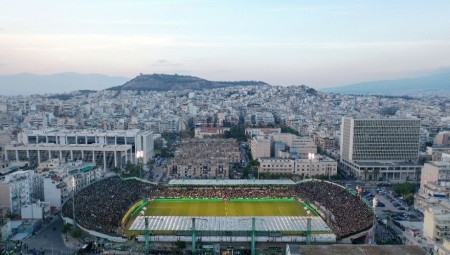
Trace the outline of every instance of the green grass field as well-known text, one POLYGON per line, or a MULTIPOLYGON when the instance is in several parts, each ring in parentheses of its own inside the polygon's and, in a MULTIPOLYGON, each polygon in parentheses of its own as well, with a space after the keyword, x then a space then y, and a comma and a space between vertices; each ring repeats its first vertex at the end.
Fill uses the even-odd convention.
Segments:
POLYGON ((213 201, 178 201, 156 201, 149 202, 145 215, 150 216, 306 216, 304 205, 296 201, 213 201))

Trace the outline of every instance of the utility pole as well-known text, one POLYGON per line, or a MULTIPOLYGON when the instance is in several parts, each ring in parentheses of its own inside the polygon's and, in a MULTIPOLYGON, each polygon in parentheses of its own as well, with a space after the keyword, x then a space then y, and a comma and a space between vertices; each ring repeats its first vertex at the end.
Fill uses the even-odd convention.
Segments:
POLYGON ((191 217, 192 223, 192 228, 191 226, 192 234, 192 255, 195 255, 196 253, 196 219, 203 220, 207 221, 206 220, 208 219, 198 218, 193 217, 192 219, 191 217))
POLYGON ((150 246, 148 245, 150 245, 149 241, 150 243, 149 232, 149 225, 148 218, 146 217, 144 218, 145 222, 145 249, 146 255, 149 255, 150 249, 149 251, 150 246))

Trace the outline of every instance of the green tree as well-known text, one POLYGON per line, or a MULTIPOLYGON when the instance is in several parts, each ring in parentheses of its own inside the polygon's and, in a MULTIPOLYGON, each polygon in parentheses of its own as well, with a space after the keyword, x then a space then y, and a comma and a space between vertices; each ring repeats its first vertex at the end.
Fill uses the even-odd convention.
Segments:
POLYGON ((186 243, 180 240, 179 240, 175 242, 175 244, 178 250, 180 250, 180 251, 186 248, 186 243))
POLYGON ((79 228, 77 228, 71 231, 71 236, 74 238, 80 238, 82 234, 82 230, 79 228))
POLYGON ((70 224, 66 223, 62 226, 62 231, 61 229, 62 234, 65 234, 66 241, 67 239, 67 234, 71 231, 72 227, 70 224))

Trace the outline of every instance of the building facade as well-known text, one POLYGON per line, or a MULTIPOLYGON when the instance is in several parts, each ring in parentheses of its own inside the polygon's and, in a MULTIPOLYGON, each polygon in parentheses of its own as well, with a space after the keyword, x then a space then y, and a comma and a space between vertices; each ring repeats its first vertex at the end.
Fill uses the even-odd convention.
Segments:
POLYGON ((355 176, 361 179, 392 181, 401 182, 409 180, 416 180, 413 178, 420 175, 420 166, 416 164, 419 154, 420 120, 416 119, 356 119, 349 117, 343 117, 341 124, 340 153, 341 153, 340 162, 346 171, 355 176))

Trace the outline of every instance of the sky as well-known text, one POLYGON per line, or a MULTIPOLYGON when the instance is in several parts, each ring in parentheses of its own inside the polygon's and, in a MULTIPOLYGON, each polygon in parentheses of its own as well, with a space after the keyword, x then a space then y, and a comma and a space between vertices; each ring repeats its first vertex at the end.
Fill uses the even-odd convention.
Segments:
POLYGON ((414 0, 338 1, 307 1, 223 0, 78 0, 74 1, 56 0, 0 0, 0 75, 8 75, 26 72, 38 74, 50 74, 62 72, 95 73, 133 78, 140 73, 159 73, 191 75, 211 80, 261 80, 274 85, 298 85, 303 84, 316 88, 330 87, 365 81, 413 77, 450 67, 450 0, 418 1, 414 0))

